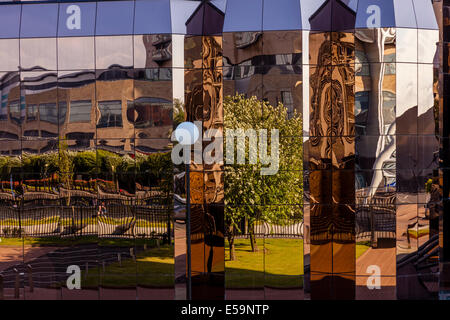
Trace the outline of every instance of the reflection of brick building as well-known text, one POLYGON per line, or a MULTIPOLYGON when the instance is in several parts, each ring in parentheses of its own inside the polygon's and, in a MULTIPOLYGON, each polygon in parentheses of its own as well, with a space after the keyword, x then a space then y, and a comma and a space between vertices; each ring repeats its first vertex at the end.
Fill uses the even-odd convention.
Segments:
POLYGON ((237 92, 255 96, 260 99, 266 100, 274 106, 281 102, 291 114, 295 108, 300 114, 302 110, 302 54, 301 31, 288 31, 286 32, 248 32, 224 34, 224 87, 225 95, 232 95, 237 92))
POLYGON ((0 89, 2 93, 2 100, 0 137, 10 139, 23 139, 25 149, 35 154, 53 148, 58 144, 48 141, 59 137, 66 137, 69 141, 69 147, 76 148, 94 147, 95 141, 105 149, 120 152, 132 152, 134 148, 146 153, 167 149, 169 134, 172 127, 172 80, 171 59, 171 36, 146 35, 135 39, 135 46, 141 40, 146 50, 140 50, 141 57, 145 55, 145 63, 136 58, 136 64, 147 69, 125 69, 119 66, 111 66, 108 70, 60 72, 57 77, 57 72, 42 71, 38 68, 28 72, 22 72, 20 80, 18 73, 7 73, 0 81, 0 89))

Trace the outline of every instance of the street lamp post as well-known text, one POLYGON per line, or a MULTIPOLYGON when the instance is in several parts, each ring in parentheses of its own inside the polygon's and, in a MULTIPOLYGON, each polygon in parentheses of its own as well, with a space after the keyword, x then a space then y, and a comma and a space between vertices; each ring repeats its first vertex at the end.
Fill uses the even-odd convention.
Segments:
MULTIPOLYGON (((191 227, 190 196, 190 174, 191 154, 187 155, 184 155, 186 168, 185 173, 186 197, 186 244, 187 248, 186 252, 187 256, 187 283, 186 287, 187 291, 187 300, 192 300, 192 282, 191 269, 192 271, 191 262, 191 227)), ((200 130, 194 123, 190 122, 184 122, 179 125, 175 131, 175 137, 177 141, 181 144, 189 147, 195 144, 199 137, 200 130)))
POLYGON ((186 166, 186 172, 185 176, 186 184, 186 232, 187 258, 187 300, 192 300, 192 284, 191 279, 192 281, 191 274, 191 229, 190 206, 190 161, 186 166))

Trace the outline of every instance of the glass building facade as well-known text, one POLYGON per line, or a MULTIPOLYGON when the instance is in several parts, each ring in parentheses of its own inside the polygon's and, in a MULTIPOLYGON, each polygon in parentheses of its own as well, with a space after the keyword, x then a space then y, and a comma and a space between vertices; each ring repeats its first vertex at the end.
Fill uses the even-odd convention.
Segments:
POLYGON ((449 123, 446 111, 448 91, 448 25, 450 2, 435 0, 136 0, 120 1, 0 2, 0 289, 0 299, 217 299, 281 299, 285 300, 324 299, 440 299, 450 294, 448 197, 449 123), (235 129, 279 129, 278 172, 262 176, 259 161, 239 166, 221 160, 209 162, 200 158, 211 150, 206 142, 235 129), (195 142, 188 166, 174 164, 171 156, 177 145, 172 138, 174 130, 182 121, 195 122, 204 141, 195 142), (73 287, 79 275, 81 288, 73 287))

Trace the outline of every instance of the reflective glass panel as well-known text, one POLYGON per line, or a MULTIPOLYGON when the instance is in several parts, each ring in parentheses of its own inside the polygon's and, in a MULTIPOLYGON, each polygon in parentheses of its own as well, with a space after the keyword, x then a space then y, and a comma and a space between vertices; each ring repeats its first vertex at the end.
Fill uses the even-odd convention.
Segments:
POLYGON ((96 35, 110 35, 133 34, 134 1, 115 1, 113 2, 97 2, 97 8, 96 35))
POLYGON ((114 36, 110 37, 95 37, 96 47, 96 69, 107 69, 113 67, 114 65, 120 67, 133 67, 133 36, 114 36))
POLYGON ((170 67, 172 64, 172 50, 173 46, 172 41, 172 36, 164 34, 156 34, 152 35, 134 35, 134 64, 135 68, 166 67, 170 67))
POLYGON ((225 17, 224 27, 223 32, 243 31, 257 31, 262 30, 262 0, 250 0, 246 1, 234 0, 227 0, 227 11, 225 17))
POLYGON ((417 26, 416 20, 416 16, 414 11, 413 0, 393 0, 395 13, 396 28, 416 28, 417 26))
POLYGON ((20 22, 21 5, 2 5, 2 9, 0 12, 0 38, 19 38, 20 22))
POLYGON ((0 39, 0 71, 14 71, 19 69, 19 39, 0 39))
POLYGON ((71 37, 67 38, 58 38, 58 70, 68 70, 91 69, 95 68, 94 49, 94 37, 71 37))
POLYGON ((56 38, 43 38, 39 39, 20 39, 20 48, 21 68, 25 69, 40 68, 48 70, 57 70, 57 65, 56 38))
POLYGON ((285 0, 265 0, 263 10, 263 30, 290 30, 301 29, 301 20, 300 3, 299 1, 285 0))
POLYGON ((439 30, 438 25, 436 20, 436 16, 434 12, 432 2, 425 0, 413 0, 415 14, 417 22, 417 28, 422 29, 432 29, 439 30))
POLYGON ((31 37, 56 37, 57 25, 58 4, 27 4, 22 6, 22 11, 21 24, 20 35, 22 38, 31 37))
POLYGON ((160 0, 156 0, 152 1, 136 1, 135 15, 134 20, 134 34, 156 34, 171 33, 171 20, 170 1, 160 0))

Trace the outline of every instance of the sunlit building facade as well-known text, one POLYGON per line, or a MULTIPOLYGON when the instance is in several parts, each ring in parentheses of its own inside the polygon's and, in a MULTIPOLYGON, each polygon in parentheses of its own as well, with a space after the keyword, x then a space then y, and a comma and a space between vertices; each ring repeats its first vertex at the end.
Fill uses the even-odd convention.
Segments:
MULTIPOLYGON (((449 9, 446 1, 432 0, 138 0, 118 1, 0 2, 0 284, 5 299, 281 299, 285 300, 324 299, 445 299, 450 292, 448 198, 448 122, 447 117, 448 27, 449 9), (223 134, 229 127, 228 105, 236 95, 247 101, 255 98, 264 110, 268 105, 285 109, 286 118, 301 121, 302 129, 279 138, 283 147, 298 150, 291 159, 283 158, 276 176, 257 178, 258 184, 241 177, 244 190, 253 183, 254 199, 232 196, 226 186, 234 167, 222 161, 211 164, 196 161, 195 150, 189 168, 171 163, 172 133, 181 121, 200 122, 200 136, 212 129, 223 134), (268 196, 282 189, 283 177, 290 177, 296 197, 268 196), (69 266, 78 266, 82 288, 74 288, 67 282, 69 266)), ((208 144, 198 144, 202 155, 208 144)))

